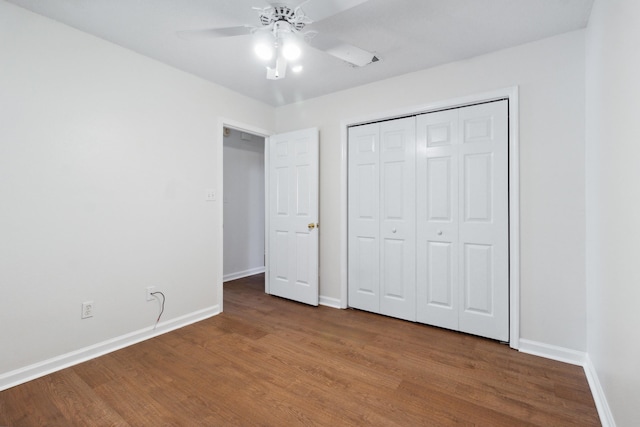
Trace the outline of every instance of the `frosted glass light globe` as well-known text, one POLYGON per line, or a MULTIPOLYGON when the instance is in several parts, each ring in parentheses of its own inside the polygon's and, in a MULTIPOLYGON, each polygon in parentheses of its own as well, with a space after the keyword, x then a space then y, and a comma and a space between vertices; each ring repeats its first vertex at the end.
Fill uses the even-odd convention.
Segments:
POLYGON ((296 44, 292 42, 288 42, 283 46, 282 50, 282 54, 285 59, 289 61, 293 61, 298 59, 301 55, 301 51, 300 47, 296 44))
POLYGON ((263 42, 259 42, 261 43, 256 44, 254 48, 254 51, 259 58, 265 61, 270 61, 273 57, 274 51, 273 46, 263 42))

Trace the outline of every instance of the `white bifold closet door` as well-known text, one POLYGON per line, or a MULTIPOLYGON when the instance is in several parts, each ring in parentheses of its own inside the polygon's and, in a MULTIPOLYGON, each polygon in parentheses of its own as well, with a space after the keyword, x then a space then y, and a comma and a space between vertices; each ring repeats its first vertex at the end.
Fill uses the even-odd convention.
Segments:
POLYGON ((415 197, 415 134, 416 126, 414 117, 349 128, 349 232, 348 239, 349 273, 349 306, 412 321, 416 321, 416 301, 415 264, 416 260, 415 197))
POLYGON ((507 101, 499 101, 468 107, 420 115, 417 120, 417 321, 504 341, 509 341, 508 226, 508 128, 507 101))

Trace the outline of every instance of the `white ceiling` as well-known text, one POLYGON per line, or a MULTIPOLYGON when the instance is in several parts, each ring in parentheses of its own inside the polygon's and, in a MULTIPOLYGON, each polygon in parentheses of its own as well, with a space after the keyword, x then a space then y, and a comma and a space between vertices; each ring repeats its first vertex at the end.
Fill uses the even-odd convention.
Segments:
MULTIPOLYGON (((267 5, 264 0, 6 0, 25 8, 231 89, 274 106, 295 102, 453 61, 460 60, 582 28, 587 24, 593 0, 312 0, 302 7, 310 17, 321 16, 327 7, 347 4, 356 6, 313 24, 314 30, 334 36, 377 55, 382 61, 360 68, 354 68, 344 62, 321 51, 305 47, 302 62, 305 68, 301 74, 288 73, 284 80, 266 80, 264 66, 253 54, 251 36, 189 40, 179 37, 177 31, 234 26, 246 24, 259 25, 258 14, 250 8, 267 5)), ((295 7, 302 1, 278 1, 295 7)))

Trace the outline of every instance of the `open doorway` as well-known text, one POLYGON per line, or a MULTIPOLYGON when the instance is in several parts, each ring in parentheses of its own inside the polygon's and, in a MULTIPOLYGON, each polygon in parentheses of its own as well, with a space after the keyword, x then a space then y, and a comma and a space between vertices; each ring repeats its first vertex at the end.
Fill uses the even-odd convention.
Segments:
MULTIPOLYGON (((319 298, 318 254, 319 234, 318 230, 319 158, 319 130, 315 128, 287 132, 278 135, 236 122, 221 118, 218 123, 219 135, 224 142, 217 145, 216 179, 222 184, 222 203, 218 204, 219 223, 222 240, 217 242, 218 254, 215 262, 220 267, 216 274, 217 291, 221 312, 224 306, 224 282, 258 273, 254 268, 262 267, 266 272, 265 289, 266 293, 318 306, 319 298), (227 158, 231 154, 224 143, 225 133, 229 138, 233 130, 240 131, 240 141, 244 132, 246 145, 249 139, 260 138, 263 148, 263 197, 255 197, 263 202, 262 208, 253 208, 251 204, 245 211, 253 211, 262 213, 264 227, 262 246, 262 261, 260 266, 246 266, 225 271, 225 265, 232 256, 225 245, 238 239, 237 229, 228 223, 232 215, 230 207, 232 203, 231 195, 239 191, 227 186, 235 180, 225 173, 230 170, 241 170, 243 166, 231 165, 227 158), (275 259, 270 254, 278 255, 275 259)), ((252 232, 251 236, 257 237, 258 233, 252 232)))
POLYGON ((265 269, 265 137, 225 126, 223 130, 223 282, 263 273, 265 269))

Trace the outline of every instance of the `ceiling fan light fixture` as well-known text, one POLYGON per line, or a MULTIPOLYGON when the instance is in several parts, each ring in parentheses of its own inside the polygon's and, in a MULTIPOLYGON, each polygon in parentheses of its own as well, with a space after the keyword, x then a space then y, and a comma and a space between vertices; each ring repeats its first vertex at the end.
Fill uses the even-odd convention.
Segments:
POLYGON ((268 61, 272 59, 274 55, 274 49, 272 45, 261 41, 257 43, 254 47, 254 51, 259 58, 264 61, 268 61))
POLYGON ((285 59, 289 61, 294 61, 300 58, 301 54, 301 49, 299 45, 292 41, 287 41, 282 48, 282 54, 285 59))

